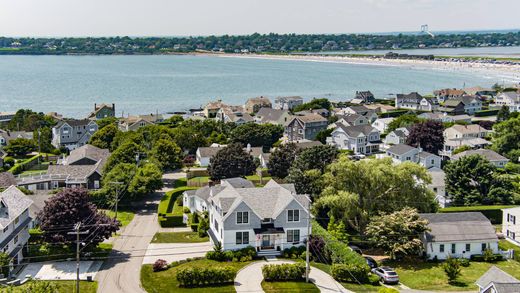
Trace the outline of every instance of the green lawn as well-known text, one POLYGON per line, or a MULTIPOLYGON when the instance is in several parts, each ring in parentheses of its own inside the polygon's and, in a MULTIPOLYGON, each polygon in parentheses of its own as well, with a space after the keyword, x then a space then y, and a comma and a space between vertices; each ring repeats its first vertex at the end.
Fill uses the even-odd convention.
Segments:
POLYGON ((203 185, 208 183, 210 179, 210 177, 208 176, 203 176, 199 177, 194 177, 188 180, 189 184, 193 184, 192 185, 196 184, 203 185))
POLYGON ((276 282, 272 282, 262 281, 262 287, 265 292, 269 293, 288 292, 292 293, 301 292, 321 292, 313 283, 307 283, 303 281, 297 282, 298 281, 276 282))
MULTIPOLYGON (((4 289, 0 290, 2 293, 6 292, 15 293, 23 293, 30 292, 31 285, 38 282, 45 282, 50 283, 56 286, 58 290, 57 292, 62 293, 70 293, 75 292, 75 281, 31 281, 23 285, 4 289)), ((97 289, 97 282, 80 281, 80 292, 85 293, 96 293, 97 289)))
POLYGON ((163 293, 168 292, 183 293, 191 292, 195 293, 212 292, 235 292, 234 284, 213 287, 191 288, 179 288, 175 273, 180 269, 190 267, 201 267, 199 268, 230 266, 239 270, 249 264, 251 262, 229 262, 223 263, 215 261, 203 259, 204 260, 198 260, 185 263, 161 272, 153 272, 152 265, 143 265, 141 269, 141 284, 146 291, 150 293, 163 293))
POLYGON ((161 227, 172 227, 185 226, 183 222, 183 215, 182 198, 178 201, 182 204, 178 204, 177 199, 182 196, 183 192, 187 190, 192 190, 198 188, 182 186, 175 189, 171 191, 166 193, 159 204, 158 209, 158 219, 161 227))
MULTIPOLYGON (((118 220, 119 220, 123 227, 127 226, 133 219, 135 215, 135 213, 131 211, 127 210, 118 210, 117 219, 118 220)), ((104 211, 108 216, 113 218, 115 216, 115 212, 111 210, 101 210, 104 211)))
POLYGON ((436 263, 420 261, 412 263, 388 263, 389 266, 395 268, 400 278, 401 283, 413 289, 422 290, 449 291, 475 291, 477 287, 474 282, 483 275, 490 267, 494 265, 517 278, 520 278, 520 263, 515 261, 502 261, 494 263, 476 262, 471 262, 470 267, 462 267, 461 274, 456 283, 449 284, 447 277, 442 267, 442 263, 436 263))
POLYGON ((209 241, 209 237, 202 237, 204 238, 199 237, 197 232, 157 232, 154 236, 151 243, 194 243, 205 242, 209 241))

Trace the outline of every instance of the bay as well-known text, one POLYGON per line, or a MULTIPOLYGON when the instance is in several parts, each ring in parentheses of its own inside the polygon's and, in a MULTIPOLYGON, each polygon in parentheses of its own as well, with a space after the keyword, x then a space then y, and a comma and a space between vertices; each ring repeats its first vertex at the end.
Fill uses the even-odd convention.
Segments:
POLYGON ((307 99, 314 97, 327 97, 333 100, 346 100, 352 98, 357 90, 371 90, 378 98, 384 98, 391 94, 415 91, 425 94, 439 88, 482 85, 488 87, 501 80, 501 76, 479 72, 440 70, 424 68, 352 64, 328 62, 308 62, 297 60, 280 60, 245 58, 225 58, 213 56, 201 56, 185 55, 181 56, 159 55, 155 56, 0 56, 0 111, 15 111, 23 107, 44 112, 56 111, 69 117, 84 118, 93 108, 94 103, 116 103, 117 115, 160 113, 182 110, 203 106, 210 100, 221 99, 231 104, 243 104, 247 98, 262 95, 273 99, 278 96, 300 95, 307 99))

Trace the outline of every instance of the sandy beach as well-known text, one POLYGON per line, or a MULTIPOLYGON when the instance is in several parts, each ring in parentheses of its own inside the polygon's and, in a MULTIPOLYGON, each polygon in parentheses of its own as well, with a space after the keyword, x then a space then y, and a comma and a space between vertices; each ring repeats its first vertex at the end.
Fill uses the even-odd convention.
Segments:
POLYGON ((288 60, 310 62, 319 62, 342 63, 363 65, 384 66, 390 66, 407 67, 417 69, 452 71, 468 71, 473 73, 477 72, 485 76, 489 76, 498 77, 506 83, 520 83, 520 64, 515 65, 509 64, 500 64, 473 62, 467 62, 447 61, 399 59, 373 58, 363 57, 341 56, 309 55, 274 55, 252 54, 208 54, 206 55, 217 56, 225 58, 248 58, 259 59, 282 60, 288 60))

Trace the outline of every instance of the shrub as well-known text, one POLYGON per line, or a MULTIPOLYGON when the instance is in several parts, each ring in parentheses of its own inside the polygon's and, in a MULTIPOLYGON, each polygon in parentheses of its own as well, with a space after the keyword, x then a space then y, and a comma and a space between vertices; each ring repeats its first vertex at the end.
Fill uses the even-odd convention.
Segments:
POLYGON ((377 293, 398 293, 400 292, 396 289, 392 288, 382 288, 378 290, 377 293))
POLYGON ((184 206, 183 208, 183 212, 184 214, 188 214, 192 212, 190 211, 189 207, 184 206))
POLYGON ((262 273, 265 280, 270 281, 280 281, 299 280, 303 280, 306 268, 304 263, 299 262, 294 264, 280 264, 266 265, 262 267, 262 273))
POLYGON ((487 261, 486 258, 484 255, 471 255, 470 259, 473 261, 480 262, 494 262, 503 260, 503 256, 499 254, 492 254, 492 255, 487 257, 487 261))
POLYGON ((460 261, 456 258, 449 256, 446 260, 443 265, 443 268, 447 276, 449 281, 451 282, 457 279, 461 272, 460 263, 460 261))
POLYGON ((206 258, 217 261, 229 261, 238 262, 238 261, 242 262, 251 261, 256 255, 256 251, 254 247, 250 246, 237 250, 231 250, 223 252, 221 246, 214 245, 214 250, 206 253, 206 258))
POLYGON ((346 264, 333 264, 331 270, 331 274, 333 278, 341 282, 356 282, 367 283, 369 280, 368 276, 369 272, 369 267, 365 264, 366 265, 346 264))
POLYGON ((233 282, 236 276, 237 272, 234 268, 228 267, 220 267, 198 268, 192 268, 188 267, 183 269, 178 270, 176 276, 178 282, 180 286, 185 287, 198 287, 224 284, 233 282))
POLYGON ((167 261, 162 259, 157 259, 159 260, 156 260, 152 267, 154 272, 162 271, 167 269, 168 267, 167 261))
POLYGON ((197 229, 199 237, 205 237, 207 236, 207 232, 209 229, 209 223, 208 219, 204 218, 201 218, 200 223, 199 221, 197 229))
POLYGON ((476 111, 474 114, 475 117, 479 117, 492 116, 496 115, 499 111, 500 110, 482 110, 480 111, 476 111))
POLYGON ((297 259, 301 257, 301 255, 305 253, 306 249, 306 247, 304 246, 292 246, 294 247, 284 249, 282 253, 282 256, 285 258, 293 259, 297 259))
POLYGON ((459 260, 461 261, 460 262, 461 266, 465 267, 469 267, 470 263, 471 262, 467 259, 463 258, 459 260))

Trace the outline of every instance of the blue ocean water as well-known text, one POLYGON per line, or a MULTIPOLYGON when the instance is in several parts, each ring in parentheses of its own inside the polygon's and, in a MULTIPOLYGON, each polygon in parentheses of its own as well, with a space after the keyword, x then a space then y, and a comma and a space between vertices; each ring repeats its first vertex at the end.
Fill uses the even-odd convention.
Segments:
POLYGON ((14 111, 20 108, 29 108, 44 112, 56 111, 69 117, 85 117, 92 109, 94 103, 116 103, 117 113, 141 114, 182 110, 201 106, 210 100, 219 98, 232 104, 242 104, 247 98, 261 95, 273 98, 286 95, 299 95, 309 99, 313 97, 327 97, 333 100, 344 100, 352 98, 356 90, 370 90, 378 97, 384 98, 391 94, 415 91, 430 93, 437 88, 481 85, 488 86, 501 81, 499 76, 483 76, 481 72, 448 71, 389 66, 359 65, 354 64, 238 58, 226 58, 210 56, 161 56, 0 56, 0 111, 14 111))

